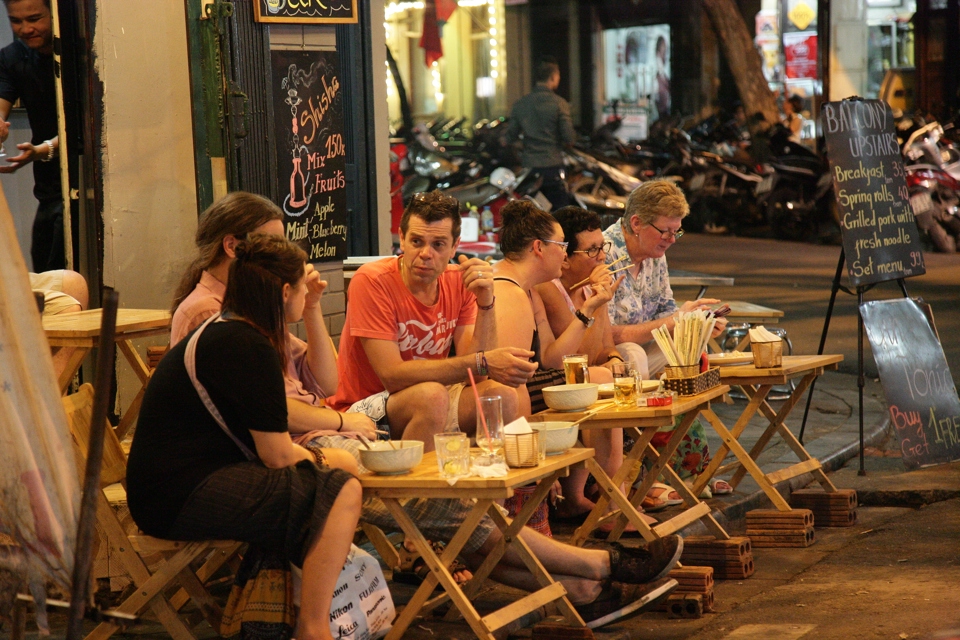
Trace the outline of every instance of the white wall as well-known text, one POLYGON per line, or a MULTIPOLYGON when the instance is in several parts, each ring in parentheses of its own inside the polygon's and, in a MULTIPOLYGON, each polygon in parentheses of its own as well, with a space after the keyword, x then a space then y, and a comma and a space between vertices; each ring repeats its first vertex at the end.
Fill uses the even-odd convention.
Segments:
MULTIPOLYGON (((192 251, 197 215, 192 118, 184 2, 153 2, 146 4, 124 0, 98 0, 95 44, 96 67, 104 87, 102 140, 104 193, 104 284, 117 289, 121 308, 168 308, 177 279, 192 251)), ((121 377, 119 406, 126 407, 132 398, 132 375, 125 364, 117 367, 121 377)))

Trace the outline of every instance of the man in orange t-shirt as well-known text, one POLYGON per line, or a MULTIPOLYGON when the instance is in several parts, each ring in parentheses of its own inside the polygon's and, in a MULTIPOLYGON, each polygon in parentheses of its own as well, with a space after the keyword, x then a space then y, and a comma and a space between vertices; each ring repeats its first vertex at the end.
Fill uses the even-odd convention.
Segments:
POLYGON ((340 343, 338 391, 327 403, 339 410, 357 409, 379 422, 388 421, 392 438, 423 440, 426 451, 433 448, 432 434, 459 427, 470 435, 475 431, 476 405, 471 394, 461 395, 469 370, 477 377, 480 395, 501 395, 505 423, 517 417, 516 387, 525 383, 537 368, 530 351, 514 348, 498 349, 491 266, 483 260, 461 257, 458 265, 449 264, 459 244, 460 224, 459 203, 453 198, 437 192, 417 195, 404 212, 400 225, 401 255, 362 266, 353 277, 349 289, 349 304, 340 343), (459 355, 450 356, 451 345, 459 355))

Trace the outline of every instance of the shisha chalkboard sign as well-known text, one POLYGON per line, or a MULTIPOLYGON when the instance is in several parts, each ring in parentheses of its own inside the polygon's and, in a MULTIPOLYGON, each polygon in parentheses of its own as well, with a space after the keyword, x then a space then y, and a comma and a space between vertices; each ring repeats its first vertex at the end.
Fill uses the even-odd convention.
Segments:
POLYGON ((279 203, 285 214, 284 224, 287 238, 299 244, 307 252, 310 263, 344 260, 346 251, 346 222, 347 206, 345 168, 346 162, 343 135, 343 96, 337 72, 339 55, 334 51, 303 51, 273 50, 271 54, 273 74, 273 91, 279 203))
POLYGON ((960 460, 960 400, 941 346, 926 316, 917 303, 910 299, 873 301, 862 304, 860 310, 877 365, 892 424, 901 443, 902 458, 907 469, 960 460))
POLYGON ((832 173, 849 279, 855 287, 925 274, 924 262, 915 218, 910 204, 903 165, 891 111, 886 103, 875 100, 850 99, 824 104, 821 113, 821 122, 825 133, 830 169, 832 173))

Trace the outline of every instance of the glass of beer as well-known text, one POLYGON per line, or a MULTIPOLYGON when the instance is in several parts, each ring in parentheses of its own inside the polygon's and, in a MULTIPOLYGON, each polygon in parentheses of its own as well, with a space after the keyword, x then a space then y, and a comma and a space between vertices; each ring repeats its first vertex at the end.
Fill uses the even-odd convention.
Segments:
POLYGON ((588 357, 584 354, 570 354, 562 357, 566 384, 578 384, 590 382, 588 367, 588 357))
POLYGON ((637 401, 639 376, 636 370, 631 368, 629 364, 625 363, 612 363, 611 368, 614 379, 614 401, 617 406, 626 407, 636 406, 637 401))

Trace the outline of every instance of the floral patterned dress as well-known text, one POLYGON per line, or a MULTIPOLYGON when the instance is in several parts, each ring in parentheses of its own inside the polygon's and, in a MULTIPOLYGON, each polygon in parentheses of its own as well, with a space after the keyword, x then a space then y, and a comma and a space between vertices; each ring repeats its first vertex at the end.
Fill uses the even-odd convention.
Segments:
MULTIPOLYGON (((637 324, 671 315, 678 310, 669 281, 669 276, 666 257, 645 259, 641 262, 640 269, 636 277, 629 270, 621 272, 627 276, 607 306, 611 325, 622 325, 637 324)), ((671 465, 681 477, 698 476, 709 462, 710 456, 704 427, 699 418, 694 421, 671 460, 671 465)), ((607 254, 607 262, 611 264, 627 254, 622 224, 618 221, 603 231, 605 241, 611 242, 611 249, 607 254)), ((662 427, 654 437, 652 444, 658 450, 667 444, 682 416, 677 416, 673 425, 662 427)))

